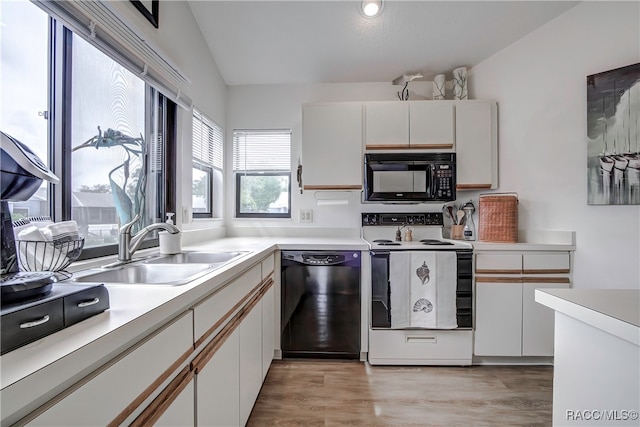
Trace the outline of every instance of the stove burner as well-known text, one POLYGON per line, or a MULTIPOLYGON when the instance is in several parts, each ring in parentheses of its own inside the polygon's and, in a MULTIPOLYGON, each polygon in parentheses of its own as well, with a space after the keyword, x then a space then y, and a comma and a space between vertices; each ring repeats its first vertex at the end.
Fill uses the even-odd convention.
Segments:
POLYGON ((425 245, 453 245, 453 243, 449 242, 447 242, 435 239, 423 239, 419 241, 425 245))
POLYGON ((378 240, 373 240, 373 243, 380 243, 378 244, 387 243, 392 243, 392 241, 388 239, 376 239, 378 240))
MULTIPOLYGON (((381 241, 383 242, 377 242, 380 246, 400 246, 403 245, 399 242, 385 241, 381 241)), ((377 241, 373 241, 375 242, 377 241)))

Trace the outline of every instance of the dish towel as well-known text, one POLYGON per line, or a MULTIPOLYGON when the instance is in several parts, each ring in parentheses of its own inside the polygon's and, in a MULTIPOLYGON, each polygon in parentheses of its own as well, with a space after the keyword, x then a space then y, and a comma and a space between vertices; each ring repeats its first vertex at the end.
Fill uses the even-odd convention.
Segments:
POLYGON ((457 327, 456 304, 457 263, 455 252, 433 251, 392 251, 390 255, 390 271, 391 329, 415 328, 446 329, 453 329, 457 327))

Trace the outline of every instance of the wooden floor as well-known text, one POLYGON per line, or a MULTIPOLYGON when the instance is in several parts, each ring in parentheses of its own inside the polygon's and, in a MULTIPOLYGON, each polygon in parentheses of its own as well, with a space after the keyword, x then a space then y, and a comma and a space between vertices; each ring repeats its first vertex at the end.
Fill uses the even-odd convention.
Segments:
POLYGON ((552 418, 552 386, 553 368, 541 366, 527 367, 517 366, 427 367, 381 367, 353 361, 284 360, 273 362, 249 420, 248 426, 473 426, 550 426, 552 418))

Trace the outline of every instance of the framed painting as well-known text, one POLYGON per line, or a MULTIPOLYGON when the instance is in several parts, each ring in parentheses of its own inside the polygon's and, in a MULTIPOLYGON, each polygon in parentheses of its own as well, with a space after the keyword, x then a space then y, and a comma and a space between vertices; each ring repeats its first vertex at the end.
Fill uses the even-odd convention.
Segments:
POLYGON ((588 205, 640 205, 640 63, 592 75, 587 76, 587 146, 588 205))
POLYGON ((159 7, 159 0, 131 0, 131 2, 149 21, 157 29, 159 25, 158 17, 159 7))

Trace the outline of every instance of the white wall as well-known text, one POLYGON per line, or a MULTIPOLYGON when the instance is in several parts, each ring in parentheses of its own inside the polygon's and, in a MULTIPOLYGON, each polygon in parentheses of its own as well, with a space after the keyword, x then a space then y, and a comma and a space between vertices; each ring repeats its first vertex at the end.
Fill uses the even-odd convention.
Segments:
POLYGON ((520 229, 576 230, 577 248, 575 254, 574 287, 579 288, 640 288, 640 206, 588 206, 587 198, 586 76, 640 62, 640 2, 584 2, 476 66, 470 72, 470 89, 472 97, 497 99, 499 106, 499 169, 500 191, 516 191, 520 197, 520 229))
MULTIPOLYGON (((394 86, 388 83, 381 83, 290 85, 266 85, 232 86, 228 88, 228 100, 226 138, 228 146, 226 164, 231 164, 231 142, 233 129, 260 129, 283 128, 292 129, 292 167, 293 171, 292 194, 292 218, 257 221, 244 219, 234 219, 235 204, 231 171, 227 170, 226 213, 228 233, 234 235, 328 235, 332 233, 339 236, 358 236, 360 225, 360 211, 381 211, 402 209, 407 212, 425 209, 423 205, 406 206, 402 208, 379 205, 361 205, 361 191, 331 192, 329 196, 349 200, 349 205, 317 205, 314 191, 306 191, 301 195, 295 182, 295 171, 301 152, 302 118, 302 105, 307 103, 324 102, 397 100, 397 93, 403 86, 394 86), (300 224, 298 214, 300 209, 313 209, 313 224, 300 224)), ((431 82, 412 82, 409 86, 411 100, 430 99, 432 91, 431 82)), ((440 209, 440 204, 434 209, 440 209)))
MULTIPOLYGON (((588 206, 586 202, 586 75, 640 62, 639 7, 638 2, 584 2, 470 70, 470 95, 476 99, 496 99, 499 104, 499 191, 517 191, 520 201, 520 228, 534 230, 575 230, 577 235, 574 281, 575 288, 640 288, 640 206, 588 206)), ((231 141, 232 128, 293 128, 292 168, 296 166, 301 144, 301 104, 313 102, 395 100, 397 88, 387 83, 277 86, 234 86, 228 88, 227 141, 231 141)), ((293 219, 260 222, 233 220, 232 181, 228 179, 226 215, 231 234, 283 235, 326 231, 322 227, 359 227, 359 213, 363 211, 405 210, 410 211, 439 209, 441 205, 392 207, 379 205, 361 205, 359 192, 346 193, 351 204, 344 206, 317 206, 312 191, 301 195, 294 188, 292 196, 293 219), (314 209, 314 224, 300 224, 297 217, 299 209, 314 209)), ((430 99, 430 83, 415 82, 411 99, 430 99)), ((459 201, 476 200, 478 193, 458 193, 459 201)))

